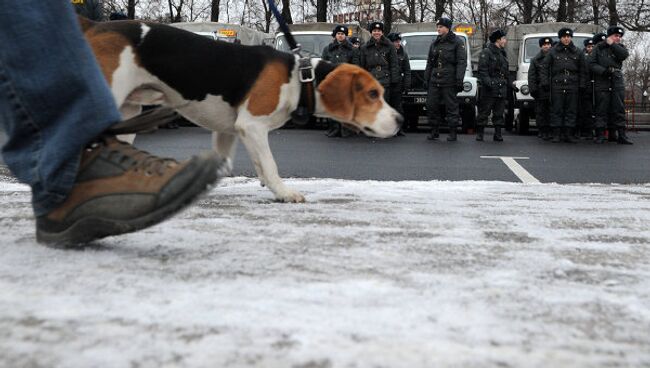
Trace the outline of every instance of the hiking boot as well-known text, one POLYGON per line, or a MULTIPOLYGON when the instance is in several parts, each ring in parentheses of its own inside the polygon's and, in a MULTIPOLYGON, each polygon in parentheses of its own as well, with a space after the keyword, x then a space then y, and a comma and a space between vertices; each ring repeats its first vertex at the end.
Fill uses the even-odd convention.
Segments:
POLYGON ((49 213, 36 219, 36 237, 38 242, 57 247, 66 247, 78 245, 109 236, 132 232, 157 224, 187 205, 207 188, 222 176, 219 172, 225 169, 225 161, 212 152, 204 153, 181 163, 171 159, 163 159, 140 150, 111 136, 102 136, 84 149, 75 183, 67 198, 60 206, 49 213))
POLYGON ((501 127, 498 126, 494 128, 493 142, 494 141, 500 142, 504 140, 503 139, 501 131, 501 127))

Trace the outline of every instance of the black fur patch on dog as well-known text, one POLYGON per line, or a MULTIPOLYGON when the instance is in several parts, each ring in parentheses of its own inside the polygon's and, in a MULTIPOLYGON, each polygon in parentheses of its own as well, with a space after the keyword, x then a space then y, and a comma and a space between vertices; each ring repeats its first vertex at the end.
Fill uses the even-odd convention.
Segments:
POLYGON ((289 80, 295 63, 293 55, 279 51, 267 46, 247 46, 212 40, 194 33, 165 25, 153 23, 145 23, 150 29, 142 41, 142 22, 130 21, 97 23, 96 29, 100 32, 107 31, 117 32, 128 38, 132 43, 139 57, 141 65, 151 73, 180 93, 185 100, 203 101, 208 94, 220 96, 233 107, 240 104, 258 77, 265 65, 272 61, 280 61, 287 65, 289 80))

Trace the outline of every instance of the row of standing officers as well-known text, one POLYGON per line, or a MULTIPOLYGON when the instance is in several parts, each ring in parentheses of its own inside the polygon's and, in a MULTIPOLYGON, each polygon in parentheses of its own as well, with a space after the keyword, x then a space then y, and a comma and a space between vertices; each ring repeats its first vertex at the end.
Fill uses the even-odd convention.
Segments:
MULTIPOLYGON (((573 138, 582 135, 600 144, 609 140, 624 144, 632 144, 625 131, 624 83, 621 64, 630 55, 621 41, 624 34, 624 28, 613 26, 608 28, 607 33, 598 34, 584 43, 584 52, 573 44, 573 30, 563 27, 558 33, 559 41, 555 45, 549 37, 539 39, 540 52, 532 59, 528 77, 530 92, 536 103, 536 118, 540 138, 557 142, 574 142, 573 138)), ((427 116, 431 129, 427 139, 438 140, 442 115, 449 130, 448 141, 457 141, 456 133, 460 118, 457 94, 462 91, 467 61, 466 43, 452 31, 452 21, 444 16, 435 23, 438 34, 433 40, 429 50, 423 81, 427 87, 427 116)), ((368 70, 384 88, 384 100, 403 114, 401 102, 403 92, 410 87, 410 71, 408 55, 401 46, 399 34, 392 33, 385 37, 383 23, 373 21, 369 26, 372 38, 362 46, 357 40, 347 40, 348 29, 344 26, 336 26, 332 33, 334 41, 323 50, 323 59, 335 63, 354 63, 368 70)), ((493 141, 503 141, 504 116, 509 84, 508 64, 506 52, 506 32, 496 30, 489 35, 489 43, 481 52, 478 65, 478 77, 480 89, 479 110, 475 140, 483 141, 485 128, 491 114, 494 128, 493 141)), ((331 122, 328 136, 343 136, 351 134, 335 122, 331 122)))

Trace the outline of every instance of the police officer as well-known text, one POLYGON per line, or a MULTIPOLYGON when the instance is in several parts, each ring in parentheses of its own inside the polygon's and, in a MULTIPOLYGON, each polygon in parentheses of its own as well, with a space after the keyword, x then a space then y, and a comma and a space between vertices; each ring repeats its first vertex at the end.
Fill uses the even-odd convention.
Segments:
POLYGON ((575 137, 578 138, 583 137, 587 139, 593 139, 594 137, 593 131, 595 121, 594 108, 595 102, 593 73, 590 72, 588 62, 593 49, 594 43, 594 39, 587 39, 583 41, 583 48, 585 55, 585 68, 587 76, 585 83, 586 85, 580 90, 579 99, 579 104, 577 126, 575 137))
POLYGON ((578 102, 578 95, 580 87, 584 88, 586 79, 585 60, 584 53, 572 43, 573 31, 568 28, 563 28, 557 33, 561 41, 551 49, 545 59, 547 66, 543 71, 542 78, 543 88, 551 92, 551 127, 553 131, 553 143, 561 142, 576 143, 572 138, 572 132, 576 125, 578 102))
POLYGON ((360 46, 361 42, 359 38, 360 37, 352 36, 354 37, 350 37, 349 40, 351 43, 353 47, 353 48, 358 49, 360 46))
MULTIPOLYGON (((322 59, 330 62, 334 64, 347 63, 355 63, 357 60, 357 52, 347 37, 348 33, 348 27, 341 25, 337 25, 332 32, 333 41, 322 50, 322 59)), ((326 134, 329 137, 346 137, 352 135, 352 131, 342 127, 340 123, 331 119, 328 119, 328 130, 326 134)))
POLYGON ((541 88, 541 72, 545 67, 544 60, 552 46, 552 38, 548 37, 543 37, 539 39, 540 52, 531 60, 528 75, 528 83, 531 95, 536 101, 535 109, 536 123, 538 130, 538 137, 547 140, 551 140, 549 115, 550 113, 550 95, 548 91, 541 88))
POLYGON ((617 130, 618 134, 617 140, 618 144, 633 144, 626 135, 625 128, 625 108, 624 103, 625 89, 624 78, 622 72, 622 65, 625 59, 629 56, 629 52, 621 42, 624 32, 624 28, 617 26, 608 27, 606 40, 596 45, 589 60, 590 69, 594 75, 594 83, 597 103, 596 108, 596 143, 605 143, 604 131, 607 126, 617 130))
POLYGON ((467 54, 464 41, 452 31, 452 20, 443 16, 436 23, 438 35, 432 43, 429 50, 424 76, 425 86, 428 86, 427 103, 427 109, 428 121, 431 126, 431 132, 426 139, 433 140, 439 138, 439 129, 442 106, 446 107, 446 115, 445 119, 449 128, 449 135, 446 141, 457 141, 457 128, 460 118, 457 93, 463 91, 463 81, 467 63, 467 54))
POLYGON ((378 21, 374 21, 369 24, 369 30, 371 33, 371 37, 369 41, 361 46, 359 54, 359 66, 369 71, 384 88, 384 100, 390 104, 391 91, 398 88, 401 78, 399 70, 397 54, 395 48, 392 44, 383 34, 384 24, 378 21))
MULTIPOLYGON (((390 33, 386 36, 393 44, 396 50, 400 74, 401 78, 397 88, 391 91, 391 101, 390 105, 396 108, 400 114, 404 115, 402 104, 402 96, 405 91, 410 88, 411 82, 411 72, 408 54, 401 44, 401 35, 398 33, 390 33)), ((403 131, 405 127, 403 125, 397 133, 398 136, 403 136, 405 135, 403 131)))
POLYGON ((477 120, 477 130, 476 141, 483 141, 484 129, 487 123, 488 118, 491 112, 494 128, 493 140, 499 142, 503 141, 502 134, 502 129, 504 125, 504 121, 505 101, 507 97, 508 67, 508 63, 505 49, 506 41, 506 33, 502 30, 498 29, 490 34, 488 46, 481 51, 478 68, 480 88, 479 114, 477 120))

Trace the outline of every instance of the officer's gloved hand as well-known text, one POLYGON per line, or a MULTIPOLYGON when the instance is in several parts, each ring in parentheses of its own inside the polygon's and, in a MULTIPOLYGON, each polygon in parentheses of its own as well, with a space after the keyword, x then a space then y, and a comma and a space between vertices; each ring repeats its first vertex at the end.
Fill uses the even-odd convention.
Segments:
POLYGON ((513 85, 512 88, 514 92, 519 92, 520 89, 517 87, 513 85))
POLYGON ((464 88, 462 79, 461 81, 457 81, 456 84, 456 91, 459 92, 463 92, 464 88))

